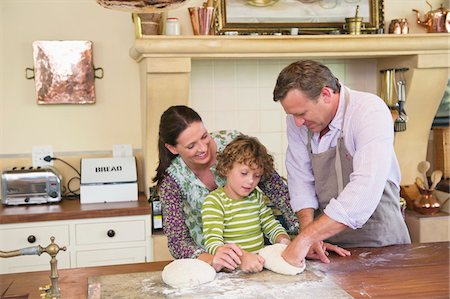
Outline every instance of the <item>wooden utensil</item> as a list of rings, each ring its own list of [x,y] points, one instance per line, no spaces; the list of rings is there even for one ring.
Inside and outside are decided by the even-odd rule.
[[[416,181],[415,182],[418,188],[424,190],[425,190],[425,185],[423,179],[419,177],[416,177]]]
[[[443,174],[444,173],[440,170],[436,170],[432,172],[431,176],[431,180],[432,184],[430,188],[432,190],[434,190],[439,182],[441,181]]]
[[[419,172],[423,175],[424,183],[425,188],[428,189],[429,187],[428,179],[426,174],[430,167],[430,162],[426,161],[422,161],[418,164],[417,168]]]

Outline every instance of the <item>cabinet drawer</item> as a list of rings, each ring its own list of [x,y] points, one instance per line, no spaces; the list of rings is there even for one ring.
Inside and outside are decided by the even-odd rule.
[[[79,245],[104,244],[120,242],[141,241],[145,240],[146,225],[144,220],[136,220],[134,221],[125,221],[89,223],[81,224],[76,224],[75,230],[76,240],[76,244]]]
[[[85,267],[96,266],[113,265],[124,264],[139,263],[146,262],[146,249],[144,245],[140,247],[136,247],[116,248],[110,249],[88,250],[81,250],[76,253],[76,267]]]
[[[50,262],[51,258],[48,254],[44,253],[39,256],[21,256],[9,258],[0,259],[0,274],[11,273],[27,272],[36,271],[48,271],[50,275]],[[67,251],[59,251],[56,257],[58,262],[57,266],[58,270],[63,269],[70,268],[70,253]]]
[[[55,243],[61,247],[65,246],[69,246],[69,225],[48,225],[44,226],[34,225],[32,226],[26,226],[14,228],[2,229],[0,227],[0,247],[2,251],[8,251],[40,245],[40,246],[45,247],[50,244],[50,237],[55,236]],[[30,242],[34,238],[35,242]]]

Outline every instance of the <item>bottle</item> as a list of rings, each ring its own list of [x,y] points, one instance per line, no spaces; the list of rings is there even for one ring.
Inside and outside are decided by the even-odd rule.
[[[180,35],[180,26],[178,18],[171,17],[166,19],[165,28],[165,35],[172,35],[177,36],[175,35]]]
[[[150,194],[149,201],[151,202],[152,206],[152,225],[153,231],[160,230],[161,230],[163,226],[162,223],[162,216],[161,203],[157,190],[155,186],[149,188]]]

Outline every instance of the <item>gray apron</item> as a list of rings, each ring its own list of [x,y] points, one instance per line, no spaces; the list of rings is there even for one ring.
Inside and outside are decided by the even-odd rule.
[[[375,211],[366,223],[360,229],[351,229],[349,228],[325,241],[347,248],[354,247],[378,247],[396,244],[409,244],[410,240],[409,233],[401,213],[400,206],[399,193],[395,185],[387,181],[381,200]],[[319,200],[319,213],[323,213],[323,211],[332,198],[337,198],[344,188],[350,182],[350,175],[353,171],[353,159],[347,150],[344,141],[343,127],[347,105],[350,99],[348,91],[345,89],[345,101],[344,114],[341,132],[337,142],[337,146],[331,148],[324,152],[316,154],[312,154],[311,144],[312,132],[308,131],[308,149],[312,165],[312,169],[315,181],[315,188],[316,194]]]

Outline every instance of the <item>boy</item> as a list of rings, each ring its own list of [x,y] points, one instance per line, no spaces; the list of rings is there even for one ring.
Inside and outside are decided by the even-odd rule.
[[[204,241],[204,246],[209,253],[215,254],[216,250],[227,243],[234,243],[242,249],[241,263],[240,267],[242,271],[253,273],[261,271],[265,260],[256,253],[264,246],[264,234],[272,244],[277,243],[290,244],[290,238],[280,223],[276,220],[271,211],[264,203],[263,194],[255,188],[263,176],[274,171],[273,158],[268,154],[266,149],[256,138],[247,136],[241,135],[228,144],[222,153],[218,154],[216,170],[219,175],[226,178],[226,183],[209,194],[205,199],[202,208],[202,214]]]

